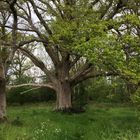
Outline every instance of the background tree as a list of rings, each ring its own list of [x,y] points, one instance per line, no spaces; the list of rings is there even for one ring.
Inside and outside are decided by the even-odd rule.
[[[2,121],[6,120],[6,78],[9,67],[12,62],[13,58],[18,46],[21,46],[29,42],[31,42],[31,39],[30,41],[28,40],[27,42],[19,40],[17,43],[17,20],[18,22],[16,7],[15,9],[16,0],[11,0],[9,1],[3,0],[1,1],[0,2],[0,7],[1,5],[0,14],[0,121]],[[7,29],[7,25],[8,26],[12,27],[9,29]]]
[[[16,32],[16,26],[17,18],[14,6],[14,5],[16,1],[9,3],[8,4],[1,1],[0,3],[3,7],[1,11],[0,12],[1,17],[0,18],[0,22],[1,26],[0,31],[1,31],[0,34],[0,120],[3,121],[6,119],[6,96],[5,92],[6,88],[6,76],[9,65],[11,62],[15,51],[14,46],[15,48]],[[9,33],[6,29],[5,26],[7,23],[10,17],[11,13],[7,10],[8,8],[9,7],[11,11],[15,12],[13,15],[14,19],[13,25],[12,36],[11,34],[12,39],[10,38]],[[12,47],[11,47],[6,44],[8,40],[10,42],[12,43]]]
[[[128,76],[132,77],[132,75],[127,73],[128,68],[123,64],[126,64],[126,55],[124,49],[124,39],[120,39],[119,33],[122,28],[122,25],[126,25],[127,22],[119,19],[126,19],[123,17],[126,12],[129,16],[130,14],[131,7],[129,7],[131,3],[127,1],[117,0],[119,1],[112,0],[108,0],[104,1],[100,0],[91,1],[87,0],[84,1],[80,0],[77,1],[73,0],[51,0],[47,1],[41,0],[30,0],[26,1],[20,1],[16,4],[18,12],[19,21],[17,30],[23,33],[26,31],[30,34],[33,33],[32,38],[37,42],[41,42],[47,55],[50,57],[52,65],[53,65],[51,69],[47,67],[46,63],[42,60],[37,57],[31,52],[23,47],[19,48],[22,52],[32,60],[34,64],[40,68],[46,75],[48,77],[49,81],[48,85],[53,88],[56,92],[57,96],[57,102],[56,109],[61,110],[68,110],[72,107],[71,100],[72,90],[75,85],[82,81],[92,77],[104,76],[113,75],[119,75],[123,78],[127,79]],[[84,60],[82,64],[73,72],[73,67],[82,59]],[[133,1],[138,8],[139,3],[138,1]],[[137,14],[134,13],[137,18]]]
[[[24,55],[19,51],[18,50],[15,54],[14,59],[13,57],[13,62],[10,67],[9,69],[8,76],[8,82],[13,85],[21,84],[26,83],[33,83],[33,79],[35,78],[32,77],[32,73],[29,73],[30,70],[33,66],[32,62],[30,62],[30,60]],[[33,51],[33,49],[30,50]],[[29,49],[29,46],[28,47]]]

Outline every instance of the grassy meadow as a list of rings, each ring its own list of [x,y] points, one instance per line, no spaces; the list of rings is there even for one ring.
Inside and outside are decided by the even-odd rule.
[[[52,111],[52,104],[36,104],[20,106],[12,106],[8,107],[8,122],[4,123],[5,124],[0,124],[0,140],[140,140],[140,111],[134,107],[112,104],[99,104],[95,103],[87,106],[87,111],[83,113],[79,114],[65,114]]]

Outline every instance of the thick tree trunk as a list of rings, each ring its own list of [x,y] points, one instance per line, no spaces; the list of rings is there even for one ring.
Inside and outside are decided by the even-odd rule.
[[[56,105],[56,110],[61,111],[66,111],[66,112],[71,110],[72,106],[71,96],[72,94],[72,90],[69,82],[65,81],[61,82],[58,82],[56,89],[57,98]]]
[[[72,93],[72,89],[69,79],[69,63],[68,58],[70,57],[66,56],[63,58],[65,58],[56,68],[56,74],[57,80],[55,82],[55,87],[57,96],[56,103],[56,110],[61,111],[68,112],[66,111],[71,111],[72,105],[72,98],[71,100]]]
[[[0,79],[0,122],[2,122],[6,120],[6,93],[5,95],[6,84],[5,79],[1,78]]]

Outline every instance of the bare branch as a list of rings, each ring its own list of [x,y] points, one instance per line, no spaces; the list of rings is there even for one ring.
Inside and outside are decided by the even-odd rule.
[[[48,33],[49,34],[50,34],[51,36],[52,32],[42,17],[38,10],[36,5],[35,4],[33,0],[29,0],[34,10],[34,11],[36,14],[41,23],[44,27]]]
[[[45,87],[49,88],[54,89],[54,87],[51,83],[45,84],[36,84],[32,83],[28,83],[26,84],[14,85],[10,85],[6,87],[9,89],[17,88],[21,87],[25,87],[26,86],[29,87],[27,86],[31,87],[29,86],[34,87]]]

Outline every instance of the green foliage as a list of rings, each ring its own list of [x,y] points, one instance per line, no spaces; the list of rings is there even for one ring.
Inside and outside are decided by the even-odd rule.
[[[2,12],[8,10],[9,7],[8,7],[7,3],[3,0],[1,0],[0,3],[0,12]]]
[[[140,105],[140,88],[139,86],[135,93],[131,96],[131,98],[134,104]]]
[[[96,67],[105,71],[109,71],[112,70],[116,72],[129,80],[134,84],[138,84],[140,80],[139,71],[140,67],[139,56],[140,51],[139,47],[140,41],[138,31],[140,21],[139,17],[137,13],[138,7],[138,1],[133,1],[135,6],[132,6],[132,1],[127,3],[123,3],[128,9],[131,8],[134,10],[133,12],[125,11],[121,14],[117,16],[112,19],[101,19],[101,15],[105,10],[107,5],[105,1],[104,6],[94,8],[90,8],[89,4],[88,2],[78,1],[76,6],[65,6],[64,9],[66,12],[68,17],[65,19],[60,18],[56,18],[51,24],[53,30],[53,34],[50,38],[52,44],[58,44],[58,46],[69,51],[73,51],[85,57],[96,66]]]
[[[12,89],[11,90],[7,92],[7,103],[10,104],[22,104],[20,105],[27,103],[43,102],[46,102],[50,100],[55,100],[55,95],[54,91],[51,90],[47,88],[40,88],[36,89],[35,87],[35,89],[31,87],[22,87],[18,88]]]
[[[74,88],[74,93],[72,97],[73,101],[73,107],[77,109],[78,110],[79,108],[79,112],[81,109],[81,111],[85,109],[85,107],[88,102],[88,96],[87,91],[86,91],[84,86],[86,86],[82,83],[81,83]]]
[[[9,81],[14,84],[16,85],[19,84],[28,83],[32,83],[34,81],[34,77],[30,77],[24,74],[19,76],[18,74],[15,76],[17,76],[16,79],[13,79],[9,77],[10,78]],[[12,73],[15,74],[16,74],[16,73]]]
[[[33,74],[29,71],[33,66],[33,65],[28,58],[19,51],[16,51],[15,56],[14,54],[13,62],[10,66],[8,73],[9,82],[13,84],[18,84],[29,83],[33,83],[35,81],[35,77],[30,76]],[[26,49],[28,46],[28,51],[29,50],[33,52],[34,50],[33,46],[31,44],[29,47],[27,44]]]
[[[97,78],[92,80],[88,80],[81,86],[82,88],[79,87],[79,100],[83,92],[84,91],[84,95],[85,97],[81,100],[88,102],[91,100],[99,102],[110,102],[127,103],[125,102],[131,103],[130,95],[136,90],[134,89],[136,88],[132,87],[131,92],[128,88],[128,86],[130,87],[130,85],[127,85],[129,83],[127,83],[123,80],[117,77],[116,78],[110,77],[106,77],[108,78]],[[84,87],[84,90],[83,89]]]

